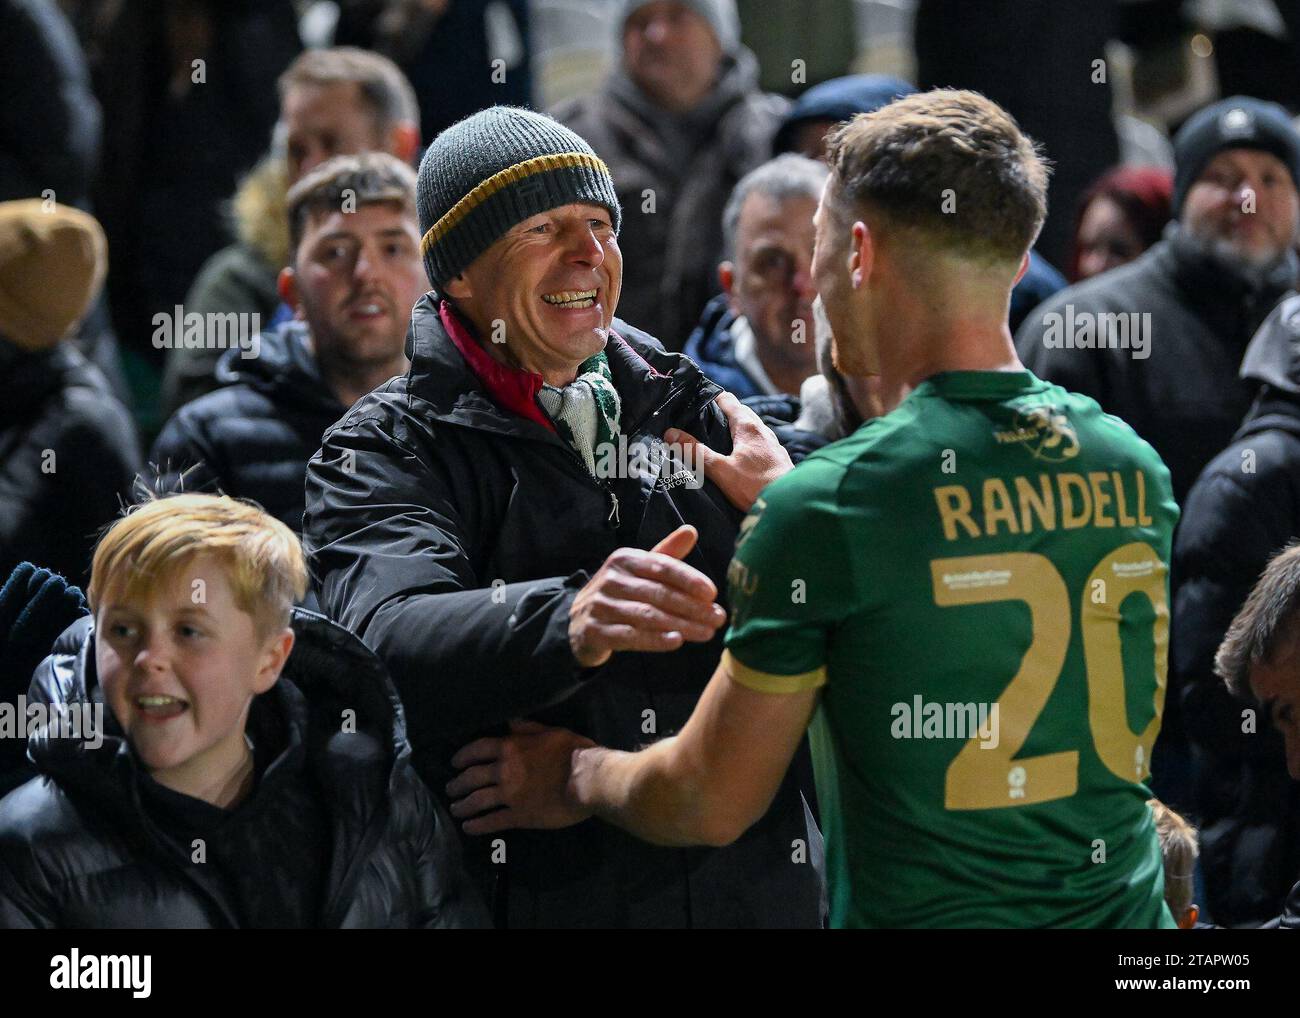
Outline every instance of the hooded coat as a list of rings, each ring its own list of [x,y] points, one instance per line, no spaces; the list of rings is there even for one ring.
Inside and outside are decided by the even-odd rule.
[[[227,350],[217,367],[217,380],[223,387],[182,407],[169,421],[155,443],[149,460],[159,471],[158,490],[217,493],[252,499],[296,533],[301,530],[304,507],[303,487],[307,461],[317,451],[323,432],[347,411],[321,377],[317,363],[308,346],[309,333],[305,322],[291,321],[260,335],[258,357],[244,357],[240,349]]]
[[[1210,462],[1187,498],[1174,546],[1174,593],[1171,642],[1171,691],[1181,691],[1183,722],[1198,764],[1193,809],[1200,826],[1201,863],[1210,915],[1220,925],[1255,923],[1276,916],[1300,868],[1300,785],[1287,775],[1282,737],[1257,702],[1232,696],[1214,672],[1214,654],[1269,558],[1300,536],[1300,296],[1281,302],[1252,342],[1242,368],[1245,381],[1260,387],[1254,404],[1231,444]],[[1254,731],[1244,731],[1245,710],[1254,710]]]
[[[685,344],[683,353],[694,361],[708,378],[742,400],[767,394],[737,358],[731,329],[738,316],[730,308],[726,294],[719,294],[709,301],[699,322]]]
[[[709,298],[719,290],[716,273],[723,246],[722,213],[729,195],[740,178],[769,158],[772,137],[789,103],[785,98],[758,90],[756,61],[751,51],[741,48],[734,57],[724,57],[718,84],[697,108],[679,117],[658,108],[620,68],[598,92],[558,105],[550,114],[583,137],[609,166],[624,215],[618,244],[628,254],[618,308],[624,319],[660,339],[669,350],[681,350]]]
[[[147,776],[107,708],[101,746],[38,733],[29,737],[29,754],[40,775],[0,800],[0,928],[244,928],[253,926],[387,928],[483,926],[487,914],[464,872],[451,822],[411,769],[402,710],[381,663],[356,638],[319,615],[297,609],[292,618],[297,641],[278,683],[251,705],[247,730],[255,742],[260,780],[245,801],[205,831],[205,859],[196,860],[193,833],[166,810],[179,799],[186,800],[186,814],[217,809],[162,788]],[[95,669],[94,628],[89,616],[66,630],[35,675],[28,699],[56,705],[103,704]]]
[[[0,404],[0,576],[7,576],[23,560],[32,560],[79,583],[86,582],[97,532],[118,516],[123,499],[129,498],[141,461],[136,430],[128,412],[116,399],[103,375],[68,341],[42,352],[27,352],[0,340],[0,380],[6,396]]]
[[[449,761],[458,748],[486,733],[504,734],[507,719],[526,717],[577,732],[614,749],[633,750],[682,728],[721,657],[722,636],[666,654],[616,653],[602,668],[580,669],[568,643],[569,612],[575,596],[610,554],[624,545],[648,550],[684,522],[696,527],[700,539],[685,561],[712,579],[726,608],[726,573],[742,516],[710,482],[696,487],[684,465],[655,443],[669,427],[682,428],[720,452],[732,448],[724,417],[713,403],[719,391],[682,355],[666,354],[652,338],[617,321],[605,350],[621,404],[621,430],[632,468],[607,478],[593,478],[576,452],[551,429],[535,402],[536,387],[520,390],[514,413],[498,403],[507,385],[540,386],[540,377],[501,370],[494,399],[479,377],[496,363],[468,337],[448,334],[454,314],[427,295],[415,307],[407,347],[411,370],[362,398],[330,432],[308,467],[304,542],[323,608],[360,636],[387,664],[406,707],[417,768],[436,791],[455,775]],[[788,773],[767,814],[733,845],[718,850],[652,846],[596,818],[556,831],[513,830],[498,838],[470,839],[466,852],[502,927],[678,927],[819,926],[820,879],[811,862],[821,843],[793,777]]]

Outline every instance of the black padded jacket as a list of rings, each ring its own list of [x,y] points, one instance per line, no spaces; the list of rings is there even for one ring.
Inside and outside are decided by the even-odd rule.
[[[544,425],[494,403],[448,334],[431,296],[416,303],[407,344],[410,372],[363,397],[327,435],[308,467],[304,541],[324,609],[363,638],[385,660],[405,704],[417,767],[436,792],[454,775],[449,760],[460,746],[521,716],[569,729],[615,749],[632,750],[682,728],[718,664],[722,636],[666,654],[617,653],[601,668],[582,670],[569,649],[569,611],[576,593],[614,550],[626,546],[649,549],[683,523],[695,526],[700,540],[685,561],[713,579],[725,609],[726,573],[742,516],[711,483],[695,485],[681,460],[664,452],[665,429],[680,428],[725,454],[732,446],[725,419],[714,401],[720,390],[691,362],[617,320],[605,351],[621,402],[621,430],[629,464],[645,466],[596,480],[573,449]],[[735,843],[719,850],[653,846],[595,818],[560,831],[517,830],[467,843],[467,858],[491,899],[497,923],[514,927],[726,927],[819,926],[820,879],[811,862],[818,837],[793,775],[788,774],[766,815]]]
[[[230,856],[240,862],[237,878],[202,859],[157,810],[144,805],[156,791],[106,708],[100,746],[63,736],[59,727],[29,736],[29,754],[41,774],[0,800],[0,928],[240,928],[254,925],[232,888],[268,885],[282,902],[313,902],[312,914],[282,913],[259,925],[338,928],[466,927],[486,925],[487,913],[464,869],[450,820],[411,768],[400,704],[380,662],[354,636],[317,614],[294,610],[295,647],[276,686],[253,701],[247,726],[270,760],[253,791],[219,829]],[[95,672],[93,620],[87,616],[68,628],[35,674],[28,699],[69,706],[104,703]],[[283,892],[308,869],[300,860],[317,857],[319,884],[300,892]]]

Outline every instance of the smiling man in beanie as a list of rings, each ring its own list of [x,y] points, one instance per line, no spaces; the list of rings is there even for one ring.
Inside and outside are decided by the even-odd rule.
[[[1066,289],[1030,313],[1017,334],[1017,348],[1024,363],[1039,376],[1097,399],[1105,410],[1122,418],[1155,447],[1171,471],[1176,499],[1181,503],[1202,469],[1229,442],[1249,407],[1255,388],[1237,376],[1250,337],[1297,278],[1297,265],[1292,250],[1300,223],[1300,141],[1285,111],[1276,104],[1235,96],[1209,106],[1190,118],[1175,137],[1174,222],[1162,240],[1135,261]]]
[[[674,732],[689,716],[720,656],[726,570],[742,514],[711,484],[702,484],[688,453],[663,442],[667,429],[683,429],[732,457],[759,482],[783,457],[770,432],[724,394],[685,359],[614,317],[624,277],[618,234],[623,215],[608,168],[583,140],[548,116],[498,106],[461,121],[436,138],[420,166],[417,200],[425,264],[434,289],[415,306],[407,342],[411,371],[361,399],[327,435],[308,468],[305,542],[322,606],[376,650],[391,670],[405,706],[417,768],[438,791],[465,766],[449,794],[461,800],[456,813],[494,825],[560,826],[577,818],[515,816],[508,795],[519,774],[555,740],[631,749]],[[489,895],[498,925],[525,927],[818,926],[819,920],[818,834],[794,781],[788,775],[762,821],[727,850],[686,850],[648,846],[599,821],[469,839],[466,855]]]

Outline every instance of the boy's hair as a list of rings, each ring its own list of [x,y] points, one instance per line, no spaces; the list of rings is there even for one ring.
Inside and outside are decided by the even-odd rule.
[[[378,53],[354,47],[339,47],[308,49],[296,58],[278,79],[278,91],[281,101],[293,87],[304,85],[326,85],[346,83],[356,84],[363,104],[371,111],[377,136],[383,137],[398,122],[408,122],[418,127],[420,118],[417,98],[408,78],[392,60]]]
[[[1181,919],[1192,905],[1194,879],[1193,872],[1199,851],[1197,831],[1186,819],[1154,797],[1147,802],[1153,812],[1162,855],[1164,874],[1164,898],[1176,921]]]
[[[1014,118],[995,103],[974,91],[938,89],[901,98],[869,113],[859,114],[828,135],[828,160],[843,197],[881,220],[889,227],[912,234],[921,244],[982,262],[1019,261],[1035,240],[1046,216],[1049,168],[1033,141],[1021,132]]]
[[[252,617],[261,637],[288,625],[292,603],[306,594],[307,573],[300,541],[287,526],[257,506],[224,495],[180,494],[151,500],[137,506],[107,528],[96,546],[87,596],[92,612],[96,612],[109,585],[122,580],[128,597],[142,592],[148,585],[161,582],[199,554],[211,554],[225,563],[237,606]]]
[[[347,207],[358,209],[364,205],[388,202],[401,205],[404,213],[416,222],[416,176],[413,168],[391,155],[379,151],[359,154],[336,156],[317,167],[290,188],[286,200],[290,234],[290,260],[294,261],[310,215],[322,212],[335,212]]]
[[[1300,543],[1293,543],[1270,560],[1231,623],[1215,656],[1214,670],[1234,695],[1250,697],[1249,676],[1253,665],[1269,661],[1282,644],[1283,640],[1295,630],[1296,613],[1300,606]]]

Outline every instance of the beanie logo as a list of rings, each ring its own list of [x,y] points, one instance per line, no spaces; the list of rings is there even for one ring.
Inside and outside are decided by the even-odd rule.
[[[541,196],[544,191],[544,183],[542,177],[538,176],[533,176],[521,182],[516,189],[516,192],[521,199],[530,201]]]
[[[1236,138],[1252,136],[1255,132],[1255,118],[1248,110],[1238,107],[1234,107],[1221,115],[1219,123],[1221,135],[1225,138]]]

